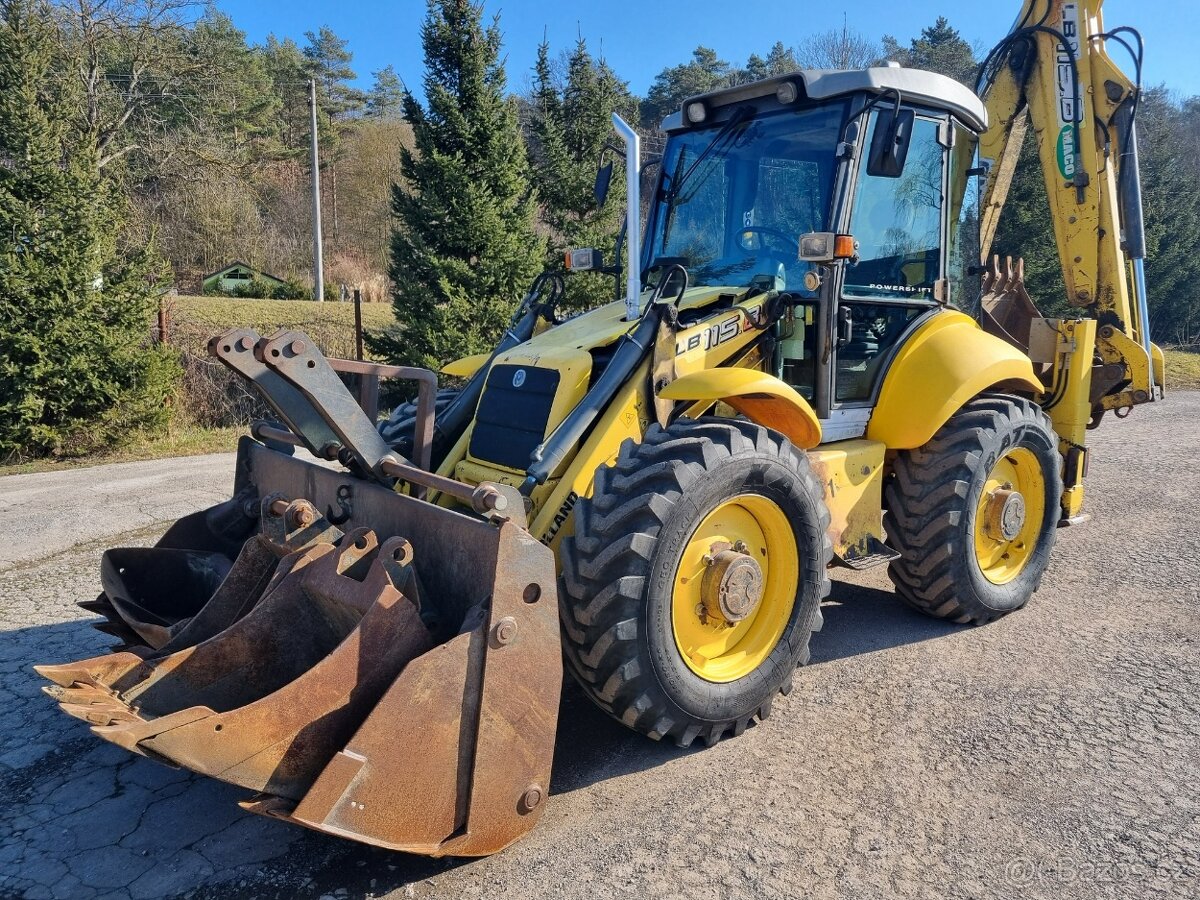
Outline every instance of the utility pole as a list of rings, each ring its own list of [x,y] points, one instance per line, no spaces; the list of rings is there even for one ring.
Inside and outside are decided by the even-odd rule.
[[[312,194],[313,204],[313,260],[314,300],[324,301],[323,256],[318,139],[316,90],[315,79],[309,79],[309,89],[311,144]]]

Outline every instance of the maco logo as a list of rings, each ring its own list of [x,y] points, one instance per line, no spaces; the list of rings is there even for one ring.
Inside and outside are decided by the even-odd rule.
[[[518,388],[522,387],[526,379],[526,371],[523,369],[518,369],[514,374],[512,380],[512,385],[514,388]]]

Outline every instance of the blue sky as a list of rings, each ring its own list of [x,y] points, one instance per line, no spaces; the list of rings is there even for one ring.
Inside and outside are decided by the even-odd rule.
[[[583,5],[541,0],[485,0],[487,14],[500,13],[510,86],[521,87],[534,61],[536,48],[545,32],[555,51],[571,46],[580,32],[594,51],[599,49],[635,92],[642,95],[661,68],[686,60],[697,44],[709,45],[731,62],[740,63],[752,52],[764,53],[777,39],[790,46],[800,43],[807,34],[841,26],[844,12],[850,27],[873,39],[887,33],[905,42],[942,14],[970,41],[990,48],[1010,27],[1019,7],[1017,0],[861,0],[853,3],[806,0],[641,0],[611,0]],[[269,32],[304,42],[303,34],[326,23],[348,40],[361,81],[369,82],[369,73],[391,63],[408,85],[419,90],[422,68],[419,26],[426,8],[423,0],[330,3],[311,0],[216,0],[253,42],[261,42]],[[1195,0],[1105,0],[1105,27],[1126,24],[1139,28],[1147,39],[1146,83],[1165,83],[1182,94],[1200,94],[1200,68],[1195,43],[1200,36],[1200,3]],[[1113,48],[1114,58],[1133,76],[1121,49]]]

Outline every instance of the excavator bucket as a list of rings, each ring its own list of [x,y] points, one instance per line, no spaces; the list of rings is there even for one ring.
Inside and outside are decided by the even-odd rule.
[[[1024,281],[1024,259],[1006,257],[1003,264],[997,255],[981,276],[981,323],[986,331],[1005,340],[1025,353],[1029,353],[1032,322],[1042,316],[1029,294]]]
[[[547,796],[561,680],[556,583],[552,553],[515,520],[479,518],[402,494],[344,471],[306,462],[246,437],[239,447],[234,500],[198,515],[173,538],[193,546],[111,551],[104,560],[103,582],[110,609],[141,645],[80,662],[36,667],[64,712],[87,721],[99,737],[148,758],[215,777],[255,792],[242,805],[255,812],[387,848],[434,855],[485,855],[501,849],[534,827]],[[239,548],[229,534],[247,533]]]

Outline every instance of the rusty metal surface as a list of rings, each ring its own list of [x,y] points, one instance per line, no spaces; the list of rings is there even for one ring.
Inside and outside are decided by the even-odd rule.
[[[342,746],[406,663],[432,646],[432,639],[419,618],[415,583],[408,574],[411,555],[406,541],[394,538],[378,548],[369,530],[348,535],[344,547],[320,553],[310,566],[294,567],[250,617],[201,647],[142,667],[147,677],[115,693],[81,685],[64,690],[58,700],[73,715],[86,705],[90,722],[108,712],[110,722],[93,730],[117,745],[249,788],[298,799],[330,758]]]
[[[255,330],[247,328],[235,328],[213,338],[209,342],[209,353],[230,369],[249,381],[283,422],[298,436],[309,451],[319,458],[335,458],[340,445],[339,439],[299,390],[279,374],[267,366],[255,353],[255,348],[262,339]]]
[[[1026,354],[1030,352],[1031,321],[1042,317],[1027,290],[1024,279],[1024,260],[1020,257],[1014,262],[1013,257],[1006,257],[1002,266],[999,256],[995,256],[981,277],[981,323],[985,331],[1002,338]]]
[[[224,555],[202,551],[166,548],[113,548],[103,555],[101,567],[101,580],[105,597],[123,621],[151,647],[159,648],[171,639],[173,627],[197,613],[219,587],[232,565],[232,561]]]
[[[157,648],[161,654],[169,654],[200,643],[218,634],[246,614],[261,597],[275,572],[279,559],[276,546],[260,534],[247,541],[224,579],[208,601],[191,617],[172,628],[169,640]]]
[[[386,457],[397,458],[328,361],[308,336],[298,331],[282,329],[260,341],[254,351],[257,358],[301,393],[308,402],[310,409],[320,416],[339,438],[341,444],[373,477],[384,478],[379,469],[379,462]]]
[[[312,541],[281,559],[258,601],[219,634],[167,655],[116,653],[62,666],[37,666],[64,712],[93,723],[96,734],[131,751],[259,791],[243,806],[257,812],[376,845],[432,855],[486,856],[531,830],[545,809],[562,677],[553,553],[511,520],[491,524],[243,440],[239,449],[239,486],[254,485],[263,511],[264,534],[247,542],[239,561],[263,582],[262,563],[280,529],[328,528],[318,510],[339,509],[346,532],[337,545]],[[282,507],[279,498],[302,498]]]
[[[418,381],[418,396],[416,404],[413,447],[415,451],[413,461],[419,469],[429,471],[431,466],[436,400],[438,389],[437,373],[427,369],[328,357],[329,366],[339,373],[357,374],[363,377],[364,388],[373,384],[373,390],[369,388],[360,393],[359,403],[372,423],[378,418],[378,383],[381,378],[392,378]],[[373,395],[368,402],[367,392]]]
[[[499,555],[490,608],[473,611],[462,634],[415,661],[402,673],[342,753],[336,756],[295,810],[268,806],[269,813],[316,829],[393,849],[435,855],[483,856],[498,851],[527,833],[541,816],[549,782],[561,679],[556,585],[552,558],[524,531],[508,523],[499,530]]]

